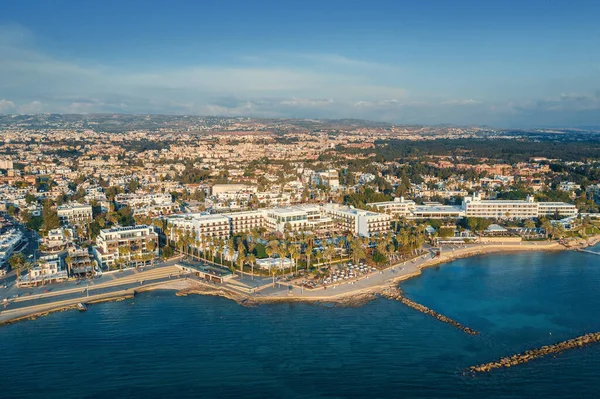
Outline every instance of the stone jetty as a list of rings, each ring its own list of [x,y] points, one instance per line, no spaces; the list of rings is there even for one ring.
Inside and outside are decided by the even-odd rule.
[[[500,360],[475,366],[470,367],[469,371],[473,373],[481,373],[488,372],[494,369],[501,368],[507,368],[528,362],[535,359],[551,354],[563,352],[563,351],[583,347],[591,344],[600,342],[600,332],[591,333],[551,345],[545,346],[508,357],[501,358]]]
[[[411,300],[403,296],[401,290],[396,287],[388,287],[381,292],[381,296],[386,298],[400,301],[407,306],[425,314],[429,315],[443,322],[451,325],[470,335],[477,335],[479,332],[463,325],[456,321],[433,310],[425,306]]]

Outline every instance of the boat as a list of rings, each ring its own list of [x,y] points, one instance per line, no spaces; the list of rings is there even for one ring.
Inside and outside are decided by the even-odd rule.
[[[87,310],[87,306],[83,303],[78,303],[77,305],[77,309],[80,311],[85,311]]]

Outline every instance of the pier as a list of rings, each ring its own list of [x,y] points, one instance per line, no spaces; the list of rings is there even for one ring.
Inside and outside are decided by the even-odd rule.
[[[577,249],[576,251],[595,255],[600,256],[600,252],[597,252],[586,249]]]
[[[456,321],[433,310],[427,307],[409,299],[403,296],[401,290],[398,288],[392,288],[390,287],[382,292],[381,295],[386,298],[391,299],[397,300],[401,302],[405,305],[420,312],[431,316],[445,323],[449,324],[470,335],[476,335],[480,333],[475,330],[465,326]]]
[[[537,349],[529,350],[525,352],[508,357],[504,357],[497,361],[487,363],[470,367],[469,371],[473,373],[481,373],[488,372],[494,369],[501,368],[507,368],[521,364],[526,363],[530,361],[550,354],[559,353],[563,351],[583,347],[591,344],[600,342],[600,332],[591,333],[551,345],[542,347]]]

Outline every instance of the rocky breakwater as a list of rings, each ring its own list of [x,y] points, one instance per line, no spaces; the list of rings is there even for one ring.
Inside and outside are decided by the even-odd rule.
[[[469,371],[473,373],[479,373],[488,372],[494,369],[501,368],[507,368],[528,362],[535,359],[551,354],[563,352],[563,351],[583,347],[591,344],[600,342],[600,332],[591,333],[551,345],[545,346],[508,357],[501,358],[500,360],[479,365],[470,367]]]
[[[449,324],[470,335],[477,335],[479,332],[463,325],[456,321],[433,310],[425,306],[411,300],[402,295],[402,291],[396,287],[388,287],[381,292],[381,296],[386,298],[400,301],[407,306],[425,314],[429,315],[445,323]]]

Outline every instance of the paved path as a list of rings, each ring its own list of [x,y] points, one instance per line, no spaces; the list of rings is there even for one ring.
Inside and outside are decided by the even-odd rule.
[[[420,273],[421,268],[428,265],[448,262],[458,258],[479,252],[483,253],[550,250],[563,248],[560,244],[553,242],[524,242],[520,243],[481,243],[456,246],[444,246],[440,256],[434,257],[432,251],[411,261],[401,262],[380,271],[371,273],[353,281],[347,280],[340,284],[333,284],[326,287],[321,287],[314,289],[303,289],[296,285],[292,285],[292,290],[288,289],[290,283],[282,283],[274,288],[265,285],[260,291],[260,296],[287,297],[291,295],[295,297],[321,299],[331,298],[365,290],[386,284],[395,279],[407,278]]]

